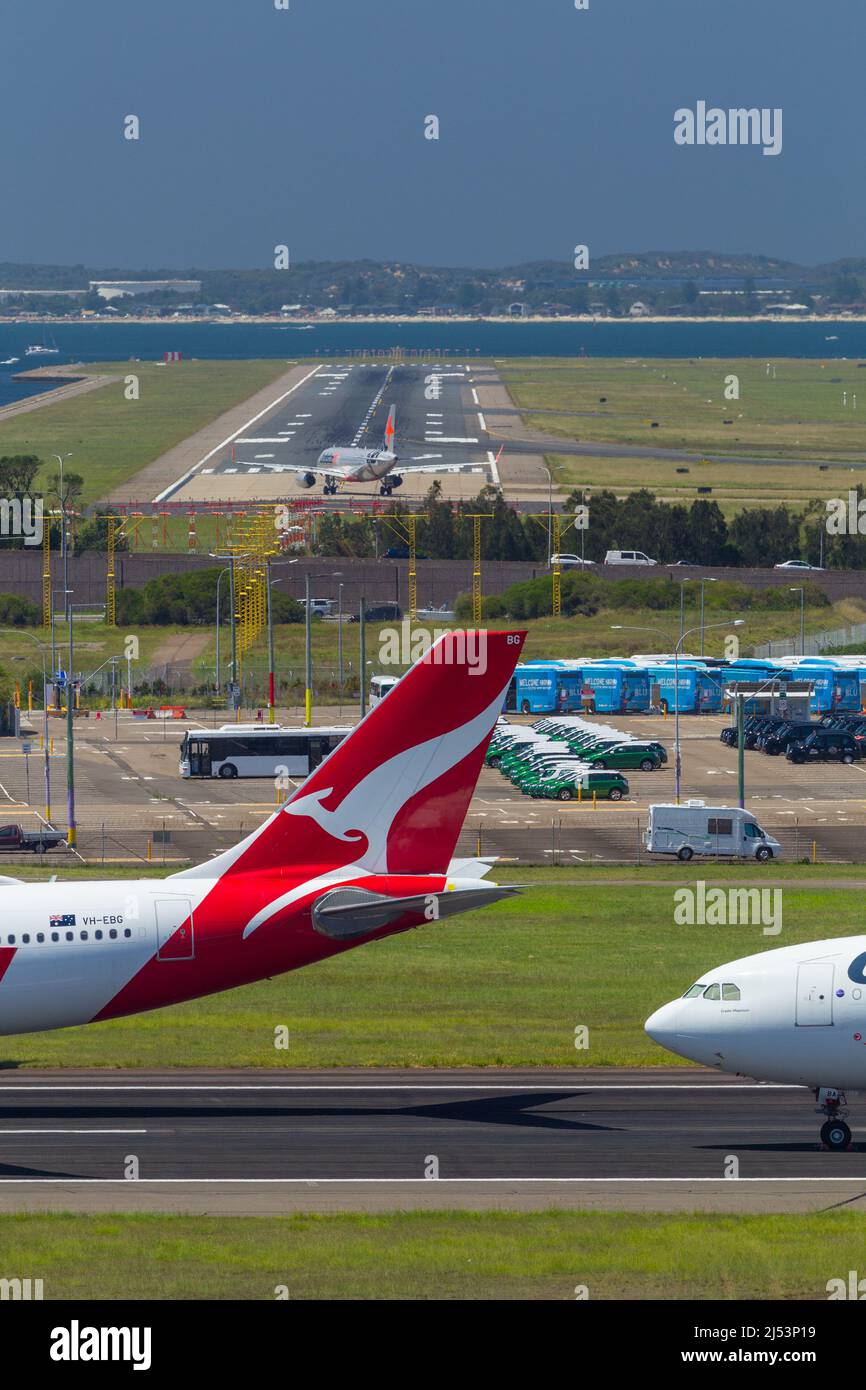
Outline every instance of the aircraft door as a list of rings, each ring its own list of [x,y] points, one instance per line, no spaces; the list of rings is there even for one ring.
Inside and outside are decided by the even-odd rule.
[[[170,961],[194,959],[194,940],[191,902],[187,899],[174,898],[157,901],[155,905],[158,946],[157,959]]]
[[[797,1026],[823,1026],[832,1025],[833,989],[834,968],[832,962],[811,962],[799,965],[797,979],[796,1022]]]

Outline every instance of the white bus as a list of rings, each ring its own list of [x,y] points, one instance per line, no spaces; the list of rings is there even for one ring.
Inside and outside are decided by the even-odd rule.
[[[370,687],[370,708],[375,707],[386,697],[399,681],[400,677],[389,675],[375,675],[371,678]]]
[[[180,746],[180,775],[185,778],[276,777],[281,768],[291,777],[305,778],[352,730],[348,727],[310,728],[229,724],[214,730],[188,730]]]

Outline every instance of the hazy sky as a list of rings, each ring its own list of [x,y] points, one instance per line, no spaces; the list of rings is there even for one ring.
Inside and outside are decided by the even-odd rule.
[[[148,267],[271,266],[275,244],[287,243],[294,260],[371,258],[492,266],[540,258],[567,259],[581,242],[595,255],[622,250],[703,248],[762,252],[810,263],[866,253],[863,96],[866,19],[864,0],[590,0],[588,11],[575,10],[574,0],[291,0],[287,12],[259,0],[4,0],[0,21],[3,80],[0,86],[0,260]],[[676,147],[673,112],[701,100],[711,105],[783,108],[783,149],[776,158],[751,147]],[[123,139],[123,121],[131,113],[141,118],[140,141]],[[426,116],[439,116],[440,140],[424,139]]]

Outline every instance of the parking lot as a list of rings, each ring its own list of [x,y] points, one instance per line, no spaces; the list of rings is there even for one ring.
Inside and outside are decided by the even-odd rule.
[[[76,720],[75,766],[78,855],[87,862],[126,865],[151,861],[170,869],[190,860],[200,862],[235,843],[268,816],[277,804],[275,788],[264,778],[232,782],[180,778],[178,747],[186,728],[225,722],[225,715],[212,713],[183,721],[140,720],[122,712],[116,724],[112,716]],[[641,835],[650,803],[674,800],[673,717],[604,717],[601,721],[639,738],[661,740],[671,753],[667,765],[655,772],[627,771],[630,795],[619,803],[535,800],[520,794],[497,770],[483,769],[458,848],[458,854],[497,855],[517,863],[645,861]],[[746,752],[747,806],[782,843],[787,857],[833,862],[862,861],[866,827],[866,763],[796,766],[781,758]],[[695,797],[719,805],[737,804],[737,752],[718,740],[726,718],[688,716],[680,719],[684,798]],[[44,763],[39,747],[40,717],[33,718],[30,756],[22,754],[23,740],[0,746],[0,824],[17,822],[26,830],[44,823]],[[52,824],[66,828],[65,724],[52,721]],[[315,723],[334,723],[337,711],[329,708],[314,711]],[[33,856],[3,855],[3,864],[33,863]],[[47,864],[63,865],[62,851],[45,856]],[[297,715],[281,714],[281,723],[298,723]]]

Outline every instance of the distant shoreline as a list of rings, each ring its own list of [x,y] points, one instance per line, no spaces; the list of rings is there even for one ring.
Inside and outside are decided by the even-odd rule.
[[[449,316],[417,315],[405,317],[385,316],[340,316],[324,318],[291,319],[270,315],[236,315],[229,318],[220,317],[182,316],[155,319],[151,317],[43,317],[23,320],[18,316],[0,316],[0,324],[26,328],[43,324],[85,326],[149,326],[165,328],[177,324],[227,327],[255,325],[280,327],[288,332],[351,325],[379,326],[425,324],[446,325],[450,324],[533,325],[576,324],[590,326],[637,324],[746,324],[761,325],[770,323],[843,325],[866,322],[866,314],[835,315],[777,314],[750,316],[714,315],[650,315],[615,317],[586,315],[560,316]]]

